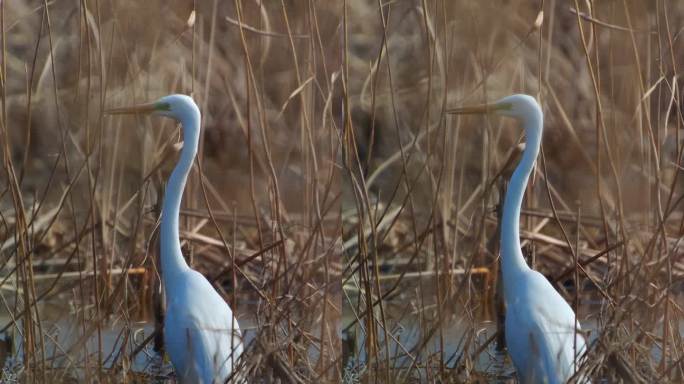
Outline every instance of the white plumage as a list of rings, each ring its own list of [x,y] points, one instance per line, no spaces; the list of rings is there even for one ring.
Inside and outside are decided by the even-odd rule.
[[[524,260],[520,245],[519,230],[520,211],[526,187],[540,149],[543,127],[543,113],[535,98],[519,94],[506,97],[490,105],[460,108],[450,111],[457,114],[476,113],[494,113],[515,118],[521,121],[525,129],[526,145],[523,155],[511,178],[505,198],[501,229],[501,258],[506,308],[505,333],[508,350],[522,383],[565,383],[575,374],[579,362],[586,350],[585,338],[579,333],[580,327],[573,310],[542,274],[531,269]]]
[[[168,95],[153,103],[111,110],[111,114],[136,113],[151,113],[172,118],[181,123],[183,130],[183,148],[178,161],[170,177],[165,190],[162,212],[160,238],[162,279],[166,295],[167,307],[164,322],[164,342],[177,376],[182,383],[223,383],[230,378],[233,383],[243,381],[231,375],[243,348],[239,327],[231,309],[203,275],[189,267],[182,255],[179,237],[179,212],[184,188],[198,150],[201,118],[199,109],[191,97],[184,95]]]

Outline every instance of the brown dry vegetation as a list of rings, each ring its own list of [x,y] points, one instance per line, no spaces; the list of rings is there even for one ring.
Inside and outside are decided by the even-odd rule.
[[[680,2],[597,1],[415,1],[387,2],[351,1],[347,10],[348,38],[344,65],[349,74],[347,125],[347,139],[357,150],[346,157],[344,248],[348,261],[344,284],[344,326],[349,352],[345,354],[346,376],[388,382],[447,382],[507,380],[511,369],[488,370],[481,362],[500,338],[501,296],[498,280],[497,208],[519,152],[511,150],[523,135],[517,123],[505,119],[480,117],[458,118],[444,114],[449,107],[493,101],[512,92],[536,95],[546,113],[543,152],[523,209],[523,244],[531,264],[554,281],[588,327],[592,346],[582,370],[597,380],[632,382],[680,382],[684,377],[682,328],[684,268],[682,186],[682,85],[684,7]],[[461,329],[454,338],[455,324]]]
[[[1,103],[0,148],[3,158],[0,195],[0,328],[13,342],[15,359],[2,378],[29,382],[80,381],[125,382],[168,381],[173,375],[165,365],[139,373],[132,363],[140,353],[153,355],[154,333],[138,334],[138,322],[159,323],[160,305],[156,235],[163,185],[174,163],[180,139],[178,126],[158,118],[104,116],[106,108],[149,101],[171,92],[191,93],[203,112],[203,137],[198,161],[185,193],[180,233],[191,264],[213,280],[251,336],[240,369],[254,382],[454,382],[511,380],[511,367],[492,370],[481,363],[500,341],[501,295],[498,280],[497,208],[519,151],[513,149],[523,135],[515,122],[496,118],[447,116],[446,109],[521,92],[536,96],[545,110],[544,152],[523,208],[523,244],[531,264],[554,281],[590,330],[590,357],[580,369],[595,379],[613,382],[681,382],[684,378],[684,296],[682,152],[684,145],[680,78],[684,56],[684,5],[674,1],[465,1],[434,0],[258,1],[31,1],[1,2]],[[114,350],[105,349],[102,339],[112,328],[120,341]],[[57,324],[65,320],[76,328],[75,337],[64,338]],[[407,328],[419,336],[407,339]]]
[[[152,351],[152,337],[138,339],[132,330],[138,320],[152,321],[159,303],[156,235],[163,185],[174,163],[180,138],[178,127],[162,118],[110,117],[102,114],[106,108],[150,101],[173,92],[192,94],[203,112],[203,134],[199,158],[186,190],[181,222],[181,238],[194,267],[209,276],[237,314],[238,320],[252,337],[240,369],[251,378],[285,382],[319,382],[339,378],[340,347],[336,327],[340,316],[339,185],[334,164],[340,142],[331,113],[332,93],[339,86],[338,10],[312,2],[199,1],[159,1],[3,2],[2,132],[3,170],[0,185],[0,228],[3,325],[25,350],[11,374],[29,383],[75,379],[90,381],[145,381],[154,377],[130,370],[134,353]],[[53,324],[66,318],[80,329],[72,340],[55,337]],[[115,350],[105,350],[101,339],[111,326],[122,340],[136,339],[131,348],[120,342]],[[87,338],[96,342],[95,353],[84,353]],[[63,306],[50,311],[51,302]]]

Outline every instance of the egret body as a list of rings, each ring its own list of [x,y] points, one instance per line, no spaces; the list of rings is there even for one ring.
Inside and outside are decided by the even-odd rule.
[[[179,236],[179,212],[184,188],[198,150],[201,117],[199,109],[191,97],[177,94],[163,97],[156,102],[137,106],[110,110],[110,114],[150,113],[175,119],[183,126],[183,147],[178,161],[168,181],[164,196],[161,220],[160,238],[162,279],[166,295],[166,312],[164,320],[164,339],[165,347],[178,377],[182,383],[223,383],[231,377],[233,367],[243,350],[239,327],[231,309],[203,275],[189,267],[182,255]]]
[[[506,97],[491,105],[459,108],[450,112],[459,114],[472,113],[493,113],[518,119],[525,128],[526,144],[522,157],[511,178],[505,198],[501,229],[501,256],[504,296],[506,307],[505,330],[507,348],[522,383],[565,383],[574,375],[579,360],[586,350],[584,337],[579,333],[580,327],[573,310],[543,275],[529,267],[523,257],[520,244],[519,225],[521,207],[526,187],[540,149],[543,127],[543,113],[535,98],[519,94]]]

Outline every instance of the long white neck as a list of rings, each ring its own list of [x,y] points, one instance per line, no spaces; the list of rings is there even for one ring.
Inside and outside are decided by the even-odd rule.
[[[200,119],[199,110],[194,110],[179,116],[184,135],[183,147],[178,161],[168,181],[165,191],[162,211],[161,232],[160,238],[161,250],[162,277],[165,288],[169,293],[169,282],[173,281],[175,277],[189,269],[188,265],[182,255],[179,236],[179,215],[183,192],[196,155],[199,141]]]
[[[518,273],[530,269],[523,257],[520,244],[520,233],[519,226],[521,207],[526,187],[540,149],[543,125],[543,115],[541,110],[535,102],[533,107],[522,121],[525,131],[526,143],[522,158],[515,170],[509,183],[505,197],[501,231],[502,272],[505,286],[515,285]],[[515,291],[506,287],[506,293]]]

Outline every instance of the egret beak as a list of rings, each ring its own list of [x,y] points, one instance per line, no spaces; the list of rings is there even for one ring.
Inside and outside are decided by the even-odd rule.
[[[147,104],[142,104],[134,106],[116,108],[110,109],[105,111],[106,114],[116,115],[121,114],[147,114],[151,113],[160,109],[157,103],[145,103]]]
[[[460,107],[448,110],[447,111],[448,114],[481,114],[494,113],[500,110],[510,109],[510,104],[506,103],[493,103],[491,104],[485,104],[481,105]]]

